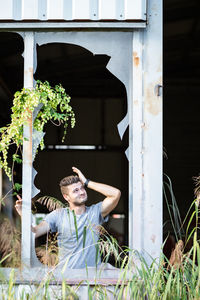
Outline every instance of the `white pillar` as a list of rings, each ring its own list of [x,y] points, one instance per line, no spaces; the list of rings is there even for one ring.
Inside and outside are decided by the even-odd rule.
[[[28,267],[31,265],[31,220],[32,216],[31,211],[32,187],[32,116],[28,121],[28,125],[24,127],[24,136],[27,140],[23,140],[23,156],[22,191],[22,197],[23,201],[22,210],[22,229],[21,254],[22,264]],[[33,77],[34,55],[34,32],[25,32],[24,41],[24,88],[33,88]]]
[[[129,213],[129,244],[132,249],[136,249],[141,253],[142,247],[142,242],[143,238],[142,234],[143,218],[143,154],[143,103],[142,78],[143,73],[142,70],[142,51],[143,47],[142,42],[142,32],[139,30],[135,30],[133,33],[133,74],[132,78],[133,82],[133,87],[132,100],[130,104],[130,147],[129,158],[130,162],[129,175],[129,190],[130,194]]]
[[[148,3],[148,12],[147,19],[148,21],[146,29],[133,32],[133,84],[132,107],[130,114],[130,141],[131,145],[130,168],[130,216],[129,238],[131,248],[138,250],[141,253],[146,253],[145,258],[149,255],[153,258],[158,258],[160,254],[162,242],[162,166],[162,98],[160,85],[162,87],[162,1],[150,0]]]

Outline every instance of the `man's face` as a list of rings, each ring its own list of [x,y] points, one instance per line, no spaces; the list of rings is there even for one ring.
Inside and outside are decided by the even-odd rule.
[[[69,205],[71,204],[77,206],[83,205],[87,200],[87,195],[86,191],[81,182],[77,182],[77,183],[72,184],[68,186],[67,185],[67,189],[68,193],[63,195],[66,200],[68,201]]]

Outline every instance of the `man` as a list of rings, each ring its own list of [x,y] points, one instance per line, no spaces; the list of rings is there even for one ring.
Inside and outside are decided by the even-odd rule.
[[[92,181],[86,178],[80,170],[75,167],[72,167],[73,172],[75,172],[78,176],[69,176],[62,179],[60,183],[61,192],[64,198],[68,203],[69,207],[68,208],[58,209],[52,212],[38,225],[32,227],[32,231],[35,233],[35,237],[38,237],[49,232],[50,230],[58,233],[59,259],[60,263],[65,263],[67,268],[82,268],[90,266],[95,266],[100,263],[100,259],[98,251],[98,240],[99,236],[98,227],[100,225],[108,220],[108,214],[117,206],[121,194],[118,189],[108,185]],[[89,207],[85,205],[87,198],[87,193],[85,189],[85,186],[102,194],[106,197],[103,201]],[[15,206],[18,213],[21,215],[22,200],[19,196]]]

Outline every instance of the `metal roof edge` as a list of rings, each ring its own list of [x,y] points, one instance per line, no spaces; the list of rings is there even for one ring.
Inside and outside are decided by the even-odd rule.
[[[121,29],[127,29],[142,28],[146,28],[146,23],[145,21],[137,22],[23,22],[19,21],[21,22],[0,22],[0,30],[3,29],[56,29],[84,29],[116,29],[120,30]]]

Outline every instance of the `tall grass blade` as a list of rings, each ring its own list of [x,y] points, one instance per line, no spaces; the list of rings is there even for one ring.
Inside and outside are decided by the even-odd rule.
[[[63,278],[62,283],[62,299],[65,300],[66,298],[66,284]]]
[[[10,274],[8,286],[8,300],[12,300],[13,298],[14,293],[13,289],[15,280],[14,277],[15,273],[14,269],[12,269]]]
[[[76,216],[74,210],[72,210],[74,221],[74,223],[76,235],[77,243],[78,241],[79,238],[78,237],[78,232],[77,223]]]
[[[179,210],[173,190],[171,179],[165,174],[164,175],[167,179],[168,183],[164,181],[163,188],[164,195],[166,202],[170,218],[171,222],[177,242],[180,239],[182,239],[184,234],[182,223]],[[171,199],[171,204],[170,206],[166,191],[165,186],[166,186],[169,191]],[[170,208],[172,205],[172,213]]]
[[[83,251],[84,251],[86,240],[87,227],[85,226],[84,225],[83,234]]]

